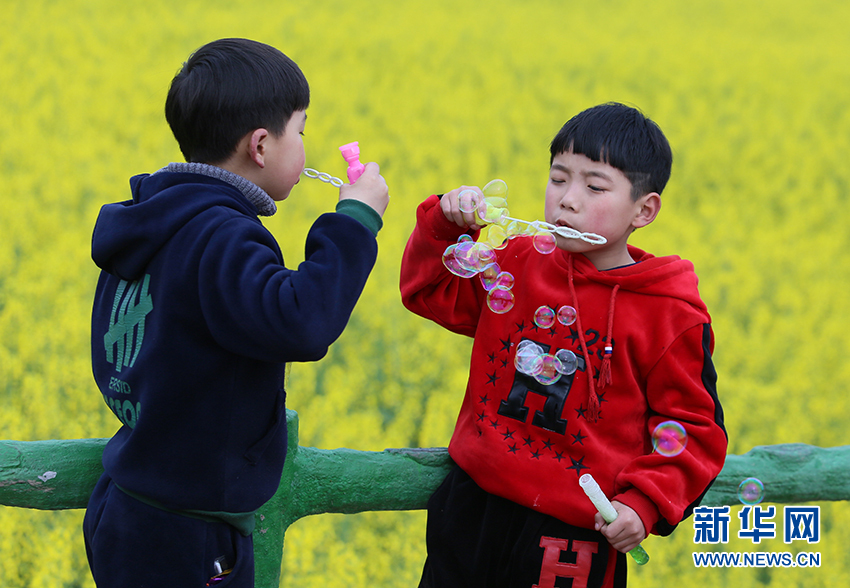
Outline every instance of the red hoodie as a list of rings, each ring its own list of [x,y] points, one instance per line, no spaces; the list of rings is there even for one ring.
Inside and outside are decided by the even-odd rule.
[[[514,275],[515,307],[501,315],[490,310],[485,302],[487,293],[478,277],[462,278],[450,273],[441,262],[445,248],[456,241],[462,230],[444,218],[436,196],[430,197],[417,210],[417,224],[404,252],[401,270],[401,294],[406,308],[455,332],[474,338],[467,389],[448,450],[453,460],[485,490],[582,528],[593,528],[595,509],[577,483],[581,474],[591,473],[607,496],[635,509],[649,532],[666,535],[695,507],[724,465],[727,443],[722,410],[715,391],[716,376],[711,358],[714,343],[709,314],[699,296],[692,264],[675,256],[658,258],[630,246],[635,265],[599,272],[585,256],[558,250],[548,256],[535,251],[529,237],[514,238],[496,255],[501,269]],[[575,352],[579,370],[546,385],[515,369],[516,346],[525,338],[533,341],[553,356],[558,349]],[[652,433],[664,421],[674,421],[686,428],[687,440],[684,451],[672,457],[653,452]],[[552,328],[539,328],[534,321],[535,310],[544,305],[554,310],[570,305],[577,310],[577,322],[566,326],[557,321]]]

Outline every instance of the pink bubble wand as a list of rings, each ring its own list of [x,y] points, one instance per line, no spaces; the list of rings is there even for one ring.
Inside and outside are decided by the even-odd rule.
[[[359,143],[356,141],[342,146],[339,148],[345,161],[348,163],[347,174],[350,184],[354,184],[359,178],[365,170],[365,165],[359,161],[360,152],[359,147]],[[313,168],[305,167],[302,173],[309,178],[318,179],[335,187],[340,187],[344,184],[342,180],[327,173],[319,171]]]

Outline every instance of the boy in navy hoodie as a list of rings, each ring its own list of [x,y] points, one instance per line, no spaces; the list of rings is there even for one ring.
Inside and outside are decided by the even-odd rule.
[[[306,163],[302,138],[309,99],[309,85],[296,63],[271,46],[243,39],[223,39],[207,44],[192,55],[173,80],[166,101],[166,118],[187,161],[131,178],[132,200],[103,206],[94,230],[92,256],[101,271],[94,302],[92,322],[93,374],[104,399],[123,424],[103,452],[104,473],[91,496],[83,525],[89,562],[98,587],[200,587],[210,585],[253,586],[252,514],[272,496],[279,484],[286,452],[284,369],[287,362],[319,360],[342,333],[377,257],[376,237],[390,195],[376,163],[370,163],[355,184],[342,186],[336,212],[319,216],[307,236],[304,262],[295,270],[286,267],[278,245],[258,217],[272,215],[298,181]]]

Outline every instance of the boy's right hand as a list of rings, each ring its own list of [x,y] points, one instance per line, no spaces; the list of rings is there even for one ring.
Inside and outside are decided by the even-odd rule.
[[[480,230],[484,225],[478,224],[478,220],[475,216],[474,212],[465,212],[460,209],[458,198],[459,194],[467,189],[476,192],[479,209],[479,214],[483,215],[486,210],[483,193],[479,187],[475,186],[462,186],[443,195],[440,200],[440,205],[443,213],[447,220],[456,224],[460,227],[465,229]]]
[[[358,200],[370,206],[382,217],[389,203],[389,198],[388,188],[385,180],[380,174],[378,163],[370,162],[365,165],[365,170],[354,184],[345,184],[340,187],[340,195],[339,200],[352,199]]]

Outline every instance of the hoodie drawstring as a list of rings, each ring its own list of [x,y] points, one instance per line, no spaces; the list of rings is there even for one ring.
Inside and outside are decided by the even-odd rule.
[[[605,341],[604,354],[602,364],[597,382],[599,389],[603,388],[612,382],[611,369],[611,360],[613,353],[613,342],[612,338],[614,311],[616,296],[620,286],[616,284],[612,291],[609,306],[607,332]]]
[[[596,382],[593,377],[590,358],[581,321],[581,314],[573,280],[574,273],[572,256],[569,256],[568,265],[568,276],[570,291],[576,313],[576,317],[580,346],[585,359],[588,382],[588,401],[589,417],[592,422],[597,422],[600,404],[596,390],[598,385],[600,390],[612,382],[611,371],[611,360],[613,353],[613,342],[612,338],[614,313],[616,296],[620,286],[615,284],[610,299],[603,362]]]

